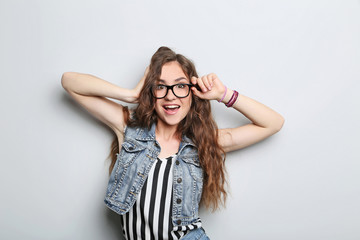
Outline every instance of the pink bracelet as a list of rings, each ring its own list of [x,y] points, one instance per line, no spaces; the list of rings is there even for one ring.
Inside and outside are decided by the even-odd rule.
[[[228,103],[226,104],[225,104],[228,108],[233,106],[233,105],[236,101],[238,97],[239,93],[235,90],[234,89],[233,94],[230,99]]]
[[[221,100],[220,100],[217,102],[222,102],[226,95],[227,91],[227,87],[225,85],[225,91],[223,97],[222,96]]]

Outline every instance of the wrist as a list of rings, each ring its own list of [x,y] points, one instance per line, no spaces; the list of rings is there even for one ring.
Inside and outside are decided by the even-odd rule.
[[[231,107],[235,104],[239,95],[239,93],[235,90],[228,90],[230,91],[225,91],[225,93],[222,98],[221,101],[222,102],[226,105],[226,107],[230,108]]]
[[[130,95],[131,103],[133,103],[137,102],[138,98],[139,98],[140,92],[137,88],[130,90]]]
[[[222,102],[224,99],[227,93],[227,89],[228,90],[226,86],[223,87],[225,87],[223,93],[221,93],[221,96],[220,96],[216,99],[218,102]]]
[[[225,104],[227,104],[230,100],[231,98],[234,93],[234,91],[230,89],[227,89],[227,91],[222,101],[221,102]]]
[[[129,103],[135,103],[138,97],[136,89],[129,89],[121,88],[119,93],[119,97],[117,99],[124,102]]]

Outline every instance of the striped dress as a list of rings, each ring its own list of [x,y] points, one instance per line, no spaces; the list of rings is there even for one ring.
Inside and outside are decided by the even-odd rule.
[[[122,215],[121,219],[124,235],[127,240],[177,240],[186,234],[189,230],[202,227],[200,218],[191,225],[174,228],[171,220],[172,204],[172,197],[173,165],[176,159],[176,154],[167,158],[157,160],[153,165],[150,171],[147,179],[135,203],[128,213]]]

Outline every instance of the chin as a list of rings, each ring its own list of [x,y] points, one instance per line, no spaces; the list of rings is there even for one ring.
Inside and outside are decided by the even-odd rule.
[[[161,121],[161,123],[165,124],[163,125],[172,126],[176,126],[180,124],[180,122],[185,118],[167,118],[169,117],[162,118],[158,117],[158,122]]]
[[[180,120],[165,120],[167,121],[162,121],[165,125],[172,126],[177,126],[181,121],[182,120],[178,121]]]

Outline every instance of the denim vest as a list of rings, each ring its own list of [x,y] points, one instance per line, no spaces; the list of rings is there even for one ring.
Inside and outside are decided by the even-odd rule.
[[[126,127],[124,139],[120,152],[117,156],[117,160],[110,176],[105,199],[106,205],[112,210],[122,215],[129,211],[135,202],[142,188],[150,170],[154,162],[156,161],[161,149],[155,138],[155,124],[153,124],[150,130],[138,127]],[[183,136],[173,169],[173,191],[172,214],[172,219],[174,227],[179,226],[185,226],[192,223],[197,220],[198,216],[199,204],[201,198],[203,185],[203,171],[200,165],[197,149],[192,141],[185,136]]]

